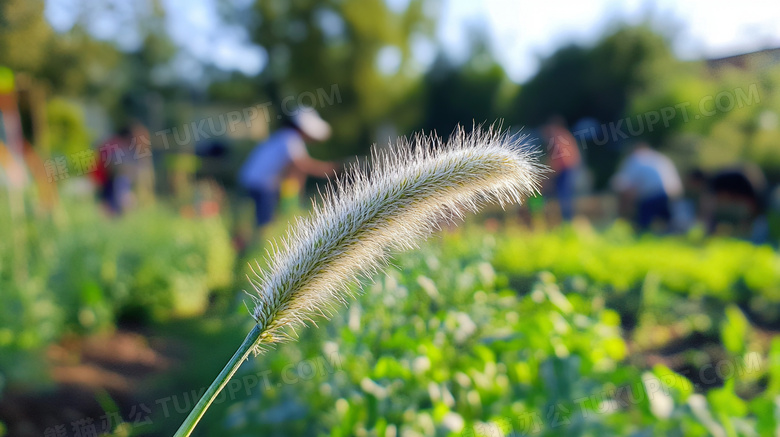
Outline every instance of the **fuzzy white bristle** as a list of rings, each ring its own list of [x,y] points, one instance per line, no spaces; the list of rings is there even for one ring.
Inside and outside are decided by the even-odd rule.
[[[404,140],[384,151],[373,150],[370,172],[355,165],[326,189],[320,204],[315,204],[309,217],[296,220],[291,230],[277,242],[268,258],[268,269],[250,280],[257,293],[252,296],[256,304],[253,315],[262,333],[256,348],[288,338],[285,327],[295,328],[321,316],[328,317],[335,303],[346,303],[351,285],[365,277],[370,277],[386,266],[391,252],[412,248],[440,227],[442,223],[462,218],[465,211],[475,211],[485,203],[496,202],[502,205],[517,203],[538,191],[540,179],[547,169],[537,162],[536,154],[522,138],[509,135],[491,127],[468,134],[459,127],[446,144],[434,136],[417,136],[411,141]]]

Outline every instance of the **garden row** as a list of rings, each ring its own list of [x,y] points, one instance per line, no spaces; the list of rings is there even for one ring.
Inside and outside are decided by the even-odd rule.
[[[769,300],[778,276],[770,267],[777,261],[773,252],[732,241],[693,242],[673,239],[637,239],[616,229],[601,235],[568,230],[538,235],[511,230],[497,238],[474,226],[433,241],[420,251],[398,256],[395,268],[366,287],[364,295],[318,329],[303,330],[299,342],[286,344],[259,357],[237,375],[224,399],[210,410],[204,422],[205,434],[238,435],[425,436],[442,435],[617,435],[756,436],[774,433],[780,422],[776,404],[780,391],[780,341],[763,342],[737,305],[729,301],[736,286]],[[704,361],[691,373],[672,368],[674,363],[637,361],[634,352],[654,347],[637,343],[636,336],[655,337],[682,320],[692,330],[707,332],[722,353],[717,361]],[[610,295],[621,294],[639,298],[635,311],[637,325],[628,333],[620,318],[622,300],[611,301]],[[605,261],[578,262],[603,256],[615,263],[614,275],[588,273],[609,271]],[[698,268],[717,270],[718,281],[698,272]],[[654,255],[664,258],[661,270],[651,262]],[[526,275],[534,278],[526,283],[517,278]],[[700,381],[718,380],[705,388]],[[685,294],[689,284],[696,293]]]
[[[123,218],[109,219],[89,200],[75,201],[51,214],[40,214],[32,209],[12,215],[8,209],[0,208],[0,371],[10,381],[33,381],[37,378],[35,366],[27,365],[24,357],[69,334],[84,334],[112,329],[118,321],[141,322],[202,314],[207,309],[210,294],[216,290],[232,288],[235,256],[225,226],[217,219],[187,219],[160,207],[131,213]]]

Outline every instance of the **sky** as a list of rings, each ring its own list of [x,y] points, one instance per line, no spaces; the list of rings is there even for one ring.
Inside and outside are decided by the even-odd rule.
[[[667,32],[673,32],[675,53],[682,59],[722,57],[772,47],[780,47],[780,7],[775,0],[594,0],[586,1],[552,0],[441,0],[441,10],[435,13],[440,18],[436,38],[453,58],[463,60],[471,31],[479,29],[488,35],[492,50],[514,81],[523,82],[532,76],[538,67],[540,58],[550,55],[560,46],[572,43],[594,44],[609,29],[619,22],[639,23],[650,15],[652,23]],[[198,62],[212,63],[223,69],[240,71],[251,75],[262,69],[267,60],[267,53],[261,48],[252,46],[245,32],[239,28],[226,29],[218,20],[214,0],[162,0],[167,10],[166,24],[174,40],[188,51],[176,64],[182,75],[191,74],[199,68]],[[113,39],[129,48],[139,43],[139,36],[126,26],[107,20],[91,23],[92,32]],[[46,16],[56,29],[64,30],[73,25],[72,4],[81,0],[47,0]],[[120,13],[126,16],[132,8],[142,8],[145,3],[114,0]],[[434,51],[430,42],[420,41],[415,52],[422,58],[431,58]],[[387,0],[391,7],[399,10],[404,8],[409,0]],[[252,0],[231,0],[237,8],[246,7]],[[392,58],[392,53],[385,51],[380,58]]]
[[[727,56],[772,47],[780,47],[780,4],[775,0],[664,0],[650,1],[628,0],[601,0],[579,1],[551,0],[448,0],[442,24],[437,37],[455,52],[465,43],[464,23],[475,23],[489,30],[494,51],[512,79],[521,82],[531,77],[538,67],[539,58],[549,55],[562,45],[572,43],[593,44],[616,22],[640,23],[650,13],[655,24],[675,33],[674,51],[681,59],[695,59]]]

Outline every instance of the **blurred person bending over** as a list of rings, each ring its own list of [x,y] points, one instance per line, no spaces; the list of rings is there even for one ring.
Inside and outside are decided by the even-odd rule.
[[[543,129],[543,134],[546,140],[550,166],[554,172],[553,178],[555,193],[560,206],[561,220],[566,221],[571,221],[575,213],[574,209],[577,173],[581,164],[581,158],[575,138],[567,128],[563,119],[557,116],[552,118]]]
[[[97,154],[98,164],[95,171],[90,174],[97,188],[98,197],[105,211],[110,215],[120,215],[131,207],[133,200],[132,193],[134,172],[132,170],[132,162],[128,163],[132,157],[131,147],[133,139],[133,132],[129,125],[118,129],[116,133],[98,146]]]
[[[767,243],[770,238],[769,222],[766,214],[767,182],[763,173],[759,167],[754,164],[747,163],[722,170],[716,173],[709,182],[709,188],[712,199],[709,212],[708,231],[712,234],[727,235],[748,240],[757,244]]]
[[[325,141],[330,137],[331,129],[328,123],[323,120],[313,108],[301,108],[294,115],[284,122],[283,126],[254,148],[240,170],[239,183],[246,190],[255,203],[255,217],[257,227],[263,227],[271,221],[278,203],[281,183],[285,175],[292,170],[301,174],[322,177],[339,167],[334,163],[316,160],[310,157],[305,144]]]
[[[630,155],[626,158],[618,172],[611,181],[613,189],[619,193],[623,212],[629,204],[635,206],[636,225],[642,231],[648,230],[655,220],[661,219],[667,229],[672,219],[672,202],[682,195],[682,182],[675,166],[671,160],[661,153],[651,148],[645,143],[638,143]]]

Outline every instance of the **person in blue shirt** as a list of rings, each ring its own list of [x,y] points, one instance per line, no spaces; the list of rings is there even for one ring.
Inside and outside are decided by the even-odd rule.
[[[280,185],[285,175],[291,168],[305,175],[322,176],[339,168],[335,163],[320,161],[310,157],[305,144],[325,141],[330,137],[331,129],[328,123],[322,119],[313,108],[301,108],[285,122],[282,128],[272,134],[264,141],[257,145],[239,171],[239,183],[249,194],[255,202],[255,215],[257,227],[261,227],[269,223],[272,219],[279,200]]]
[[[639,142],[634,145],[634,149],[624,161],[617,174],[613,176],[611,183],[614,190],[621,195],[622,210],[629,210],[629,203],[634,203],[636,210],[636,223],[639,230],[648,231],[655,221],[661,220],[665,229],[672,225],[674,204],[682,196],[683,188],[680,176],[673,162],[665,155],[651,148],[647,143]]]

